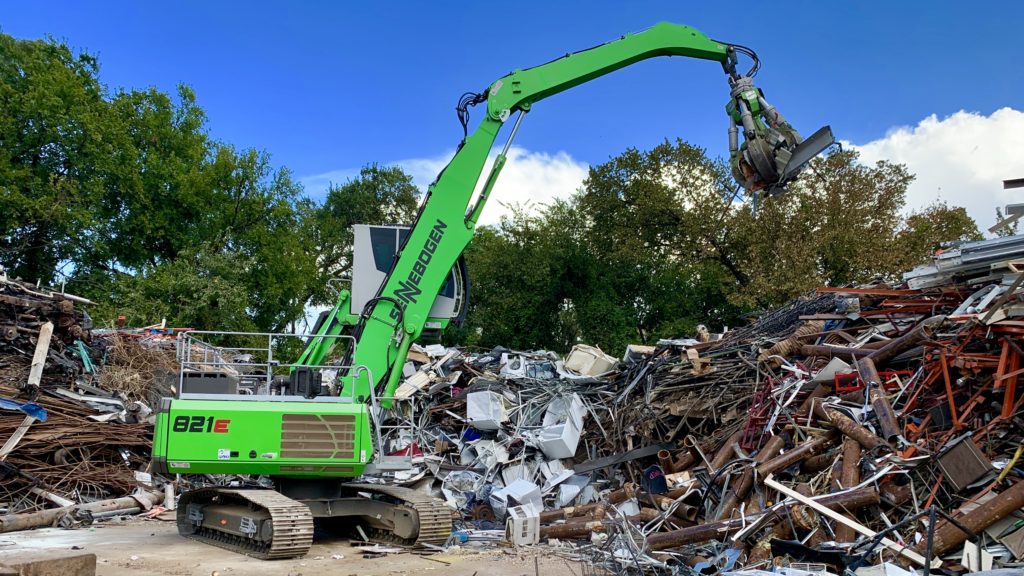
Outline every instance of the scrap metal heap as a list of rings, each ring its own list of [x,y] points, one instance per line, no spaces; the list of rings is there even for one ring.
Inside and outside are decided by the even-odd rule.
[[[1016,391],[1024,350],[1024,308],[1019,267],[1023,237],[973,243],[937,257],[935,266],[908,273],[904,283],[820,289],[744,327],[721,334],[629,347],[621,361],[589,347],[578,347],[563,361],[553,354],[504,350],[475,355],[437,346],[413,351],[400,394],[406,398],[395,412],[414,425],[387,438],[392,450],[419,456],[420,471],[400,474],[395,480],[439,491],[460,514],[463,541],[492,538],[518,544],[575,542],[563,551],[614,572],[710,573],[787,566],[790,574],[918,570],[929,564],[957,571],[1016,566],[1024,557],[1024,469],[1020,468],[1024,395]]]
[[[147,496],[146,489],[152,489],[151,479],[145,474],[152,440],[151,401],[165,390],[155,382],[161,373],[174,367],[174,339],[166,339],[162,348],[147,331],[92,330],[92,321],[82,306],[92,304],[86,299],[7,278],[0,269],[0,478],[0,532],[52,524],[68,526],[91,522],[93,515],[108,514],[114,510],[138,511],[150,507],[159,496]],[[135,498],[117,499],[140,490]]]
[[[509,546],[539,545],[615,573],[695,573],[784,571],[788,574],[897,574],[931,565],[955,572],[1019,566],[1024,557],[1024,468],[1021,464],[1024,395],[1016,390],[1024,368],[1023,236],[975,243],[938,255],[935,264],[906,274],[903,284],[821,288],[736,330],[629,347],[620,360],[581,344],[567,356],[501,349],[478,354],[437,345],[412,348],[394,407],[382,414],[383,454],[412,455],[415,468],[361,480],[407,486],[445,498],[458,519],[449,546],[499,542]],[[72,314],[65,299],[22,293],[32,288],[6,280],[0,324],[14,322],[17,336],[0,345],[0,376],[4,383],[2,499],[9,512],[28,512],[66,499],[76,503],[119,496],[144,483],[150,426],[142,408],[162,379],[153,376],[157,362],[109,361],[115,348],[165,350],[173,335],[88,330],[84,315],[65,327],[83,326],[78,335],[56,328],[42,376],[32,388],[31,360],[46,322],[68,324],[53,314]],[[181,478],[177,481],[249,488],[267,484],[264,478]],[[0,517],[0,531],[27,526],[13,514]],[[104,380],[103,371],[127,364],[132,370]]]

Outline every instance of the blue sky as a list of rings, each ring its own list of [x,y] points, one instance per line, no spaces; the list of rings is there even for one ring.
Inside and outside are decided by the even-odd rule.
[[[992,118],[1003,107],[1024,110],[1024,71],[1020,62],[1019,4],[981,1],[881,2],[608,2],[591,0],[578,2],[288,2],[8,2],[0,19],[0,31],[27,39],[51,35],[100,56],[102,80],[111,88],[152,86],[169,91],[180,81],[194,86],[214,137],[241,146],[262,148],[314,188],[325,179],[340,179],[367,162],[398,162],[425,172],[440,165],[462,136],[453,109],[461,92],[480,89],[513,68],[531,66],[665,20],[693,25],[715,39],[748,45],[758,51],[763,65],[757,80],[770,100],[805,134],[828,122],[840,139],[857,144],[879,143],[874,151],[908,162],[921,147],[913,139],[931,114],[950,137],[947,118],[961,111],[1017,142],[1006,122],[1018,122],[1017,116]],[[542,102],[527,118],[516,142],[522,158],[581,166],[601,162],[629,147],[650,148],[665,138],[682,137],[720,156],[726,153],[725,81],[717,63],[658,58],[632,67]],[[894,151],[885,140],[902,126],[909,127],[910,143]],[[1024,165],[993,165],[999,179],[1024,176]],[[959,194],[949,190],[939,196],[956,201]],[[580,173],[563,175],[568,183]]]

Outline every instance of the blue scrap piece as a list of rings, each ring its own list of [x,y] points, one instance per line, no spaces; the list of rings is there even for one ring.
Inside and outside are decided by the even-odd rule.
[[[45,422],[48,416],[46,410],[41,406],[33,402],[21,403],[8,399],[0,398],[0,409],[4,410],[19,411],[27,415],[35,418],[41,422]]]

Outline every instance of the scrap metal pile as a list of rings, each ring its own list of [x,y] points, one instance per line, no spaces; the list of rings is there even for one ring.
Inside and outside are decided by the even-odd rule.
[[[581,344],[568,355],[498,349],[479,354],[437,345],[412,347],[394,406],[379,417],[385,454],[412,456],[414,468],[363,480],[415,486],[445,499],[459,518],[450,543],[548,544],[552,550],[616,573],[695,573],[785,571],[792,576],[851,572],[892,576],[931,564],[956,572],[1018,566],[1024,555],[1023,395],[1015,389],[1024,369],[1023,235],[964,245],[905,275],[903,283],[820,289],[739,329],[628,348],[621,359]],[[99,510],[148,480],[146,473],[154,399],[172,393],[174,339],[162,332],[92,331],[75,298],[4,279],[0,284],[0,499],[7,514],[45,509],[47,523],[60,520],[53,506],[96,501]],[[182,477],[179,485],[248,482],[271,486],[267,479]],[[149,501],[119,499],[117,506],[144,509],[163,494]],[[1,516],[0,531],[8,529],[8,516]]]
[[[631,346],[621,361],[588,347],[578,347],[563,361],[548,353],[523,353],[499,349],[486,354],[469,354],[436,346],[414,351],[398,396],[407,399],[398,410],[407,427],[392,429],[387,445],[421,463],[420,471],[399,474],[396,480],[430,486],[459,511],[461,540],[504,539],[516,544],[559,543],[572,554],[616,572],[708,573],[787,566],[790,572],[888,574],[942,564],[955,571],[1017,566],[1024,557],[1024,468],[1021,464],[1024,396],[1015,389],[1024,368],[1024,305],[1016,259],[1024,256],[1024,236],[973,243],[938,256],[935,265],[907,273],[903,284],[821,289],[739,330],[687,340],[660,341],[656,347]]]
[[[124,496],[149,483],[148,468],[152,434],[151,409],[153,395],[171,391],[154,384],[160,371],[174,368],[173,339],[169,351],[140,344],[139,339],[114,331],[92,331],[91,319],[81,306],[91,302],[62,292],[51,291],[5,277],[0,270],[0,442],[0,532],[24,527],[17,515],[82,504],[93,504]]]

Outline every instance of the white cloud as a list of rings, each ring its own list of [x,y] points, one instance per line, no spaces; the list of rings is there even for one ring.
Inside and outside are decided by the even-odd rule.
[[[912,127],[900,127],[890,130],[883,138],[854,147],[860,151],[862,161],[871,164],[881,159],[904,164],[917,176],[908,191],[907,200],[908,210],[920,209],[939,198],[954,206],[964,206],[982,231],[995,223],[994,208],[1024,201],[1024,190],[1002,190],[1002,180],[1024,177],[1024,112],[1010,108],[1002,108],[987,116],[972,112],[961,111],[940,120],[934,113]]]
[[[518,205],[534,210],[549,203],[555,198],[567,198],[580,187],[588,171],[588,164],[572,158],[566,151],[553,154],[531,151],[518,147],[511,147],[507,160],[480,218],[480,225],[496,224],[503,215],[511,215],[511,207]],[[436,157],[401,160],[389,163],[401,167],[413,177],[415,183],[424,191],[446,165],[454,152],[450,152]],[[310,197],[318,200],[322,199],[329,184],[340,184],[359,173],[355,170],[338,170],[305,177],[300,179]],[[492,154],[477,187],[478,193],[496,155]]]
[[[341,185],[359,174],[359,169],[344,169],[340,170],[334,170],[320,174],[301,177],[299,181],[302,185],[307,196],[312,199],[318,202],[322,202],[326,196],[328,190],[331,185]]]

